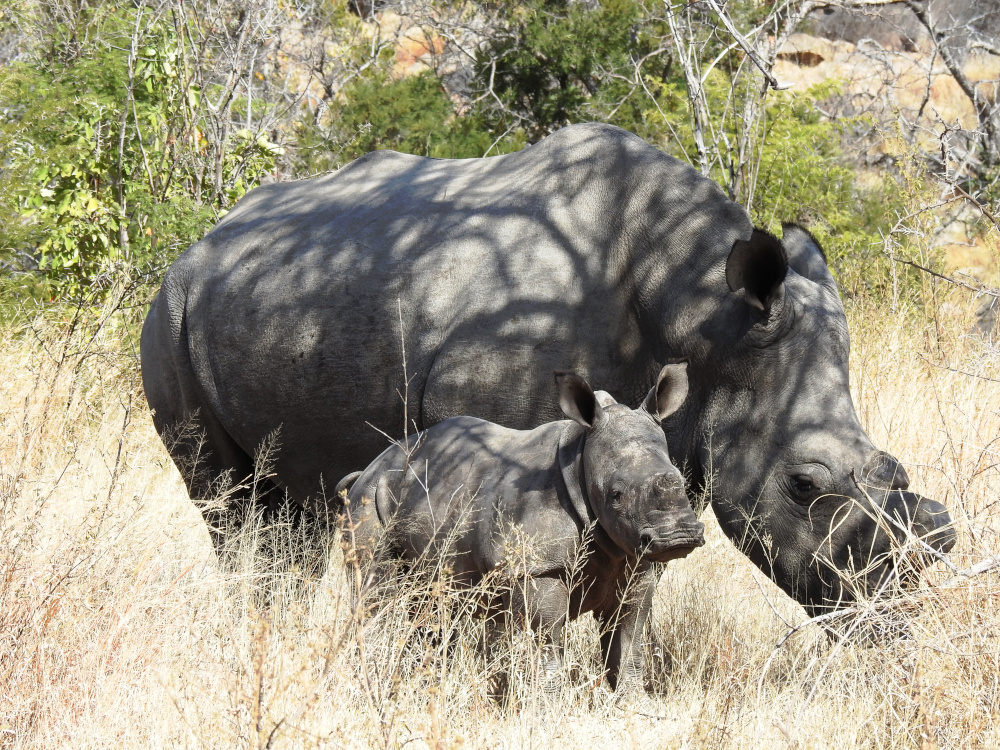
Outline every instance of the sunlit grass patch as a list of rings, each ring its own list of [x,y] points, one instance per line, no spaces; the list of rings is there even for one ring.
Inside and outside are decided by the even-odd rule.
[[[480,652],[481,620],[463,611],[467,597],[434,567],[409,572],[368,593],[361,608],[348,583],[342,548],[334,543],[326,575],[316,582],[295,571],[261,567],[260,541],[283,530],[252,525],[241,538],[236,566],[218,565],[204,524],[152,427],[125,327],[86,321],[35,322],[0,330],[2,409],[0,420],[0,747],[236,747],[576,747],[601,743],[701,747],[986,747],[1000,744],[999,622],[1000,582],[996,569],[963,578],[939,562],[887,607],[858,605],[859,622],[904,622],[910,638],[855,644],[806,621],[806,615],[726,541],[708,511],[706,547],[668,566],[660,581],[646,638],[648,692],[637,700],[616,700],[601,679],[597,624],[587,616],[567,626],[564,674],[555,691],[540,678],[537,642],[511,626],[498,657]],[[961,536],[950,562],[962,571],[1000,555],[1000,353],[970,333],[970,321],[957,304],[927,331],[882,310],[852,310],[853,382],[859,415],[875,443],[903,460],[915,490],[947,504]],[[508,675],[508,694],[498,701],[491,687],[500,668]]]

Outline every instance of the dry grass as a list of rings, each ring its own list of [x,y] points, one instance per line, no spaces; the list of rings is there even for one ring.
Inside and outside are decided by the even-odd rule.
[[[2,409],[0,444],[0,747],[536,747],[606,746],[851,748],[1000,747],[999,574],[990,571],[954,586],[940,563],[927,573],[903,610],[914,638],[870,648],[840,643],[811,625],[775,645],[805,615],[733,549],[709,519],[708,547],[669,567],[660,584],[648,643],[652,690],[645,699],[617,704],[595,677],[599,660],[595,625],[587,617],[570,627],[566,685],[554,693],[539,689],[532,641],[512,636],[504,659],[515,667],[510,700],[502,707],[489,697],[490,669],[474,648],[477,626],[441,604],[453,596],[446,587],[423,578],[381,595],[359,628],[352,613],[340,551],[334,550],[330,574],[306,591],[289,578],[266,609],[255,606],[252,554],[241,574],[224,574],[216,565],[206,531],[151,425],[125,332],[111,316],[103,326],[42,323],[0,330]],[[965,333],[970,325],[955,303],[925,330],[875,310],[854,312],[854,384],[861,418],[876,442],[906,462],[915,488],[948,504],[962,535],[952,561],[961,569],[1000,552],[1000,352]]]

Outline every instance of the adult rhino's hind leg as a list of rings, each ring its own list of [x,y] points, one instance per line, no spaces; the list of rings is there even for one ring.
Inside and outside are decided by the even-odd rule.
[[[154,412],[154,424],[185,483],[188,493],[205,520],[214,549],[223,567],[231,571],[241,570],[248,561],[243,557],[250,552],[256,558],[263,558],[272,573],[284,572],[293,567],[305,578],[321,578],[326,564],[325,534],[297,503],[265,476],[267,472],[233,441],[214,417],[204,409],[198,409],[170,422]]]
[[[256,461],[238,447],[210,416],[195,413],[161,433],[170,454],[183,477],[190,496],[205,520],[213,546],[222,565],[229,571],[243,570],[251,563],[258,573],[278,576],[291,572],[307,580],[319,579],[326,570],[328,546],[333,530],[324,528],[282,489],[268,478],[267,459],[259,456]]]
[[[325,569],[326,557],[325,535],[300,507],[268,478],[267,457],[257,461],[234,441],[205,399],[190,356],[183,285],[169,272],[142,328],[141,350],[143,384],[155,427],[184,480],[190,497],[205,518],[213,546],[223,566],[232,571],[243,567],[242,553],[248,551],[247,541],[263,541],[261,552],[272,557],[267,566],[274,572],[298,567],[303,577],[319,577]],[[249,535],[244,532],[259,527],[259,531],[278,530],[264,535]]]
[[[189,348],[184,274],[173,268],[165,278],[159,293],[152,303],[143,326],[140,345],[142,378],[145,395],[151,409],[154,426],[183,479],[190,497],[205,518],[214,548],[224,562],[232,533],[240,527],[239,484],[251,474],[251,458],[233,441],[203,399],[203,392],[196,378]]]

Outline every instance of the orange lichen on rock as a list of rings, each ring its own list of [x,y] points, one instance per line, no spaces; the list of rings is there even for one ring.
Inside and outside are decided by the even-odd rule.
[[[406,31],[398,41],[395,51],[395,71],[399,74],[414,74],[427,67],[427,63],[424,58],[439,54],[444,50],[444,39],[418,27]]]

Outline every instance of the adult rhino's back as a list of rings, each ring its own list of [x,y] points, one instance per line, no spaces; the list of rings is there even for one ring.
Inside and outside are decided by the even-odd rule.
[[[568,128],[521,152],[489,159],[435,160],[386,152],[371,153],[330,176],[314,180],[264,186],[251,192],[201,241],[184,253],[169,271],[144,327],[142,350],[145,386],[161,435],[186,418],[208,434],[208,444],[197,451],[186,442],[170,448],[195,499],[211,493],[208,480],[228,470],[236,481],[250,473],[251,457],[268,436],[278,432],[274,482],[302,502],[375,458],[391,436],[427,427],[452,415],[470,414],[512,427],[528,428],[557,417],[546,372],[572,367],[615,388],[628,401],[642,397],[665,358],[648,332],[661,324],[657,318],[641,320],[663,251],[687,253],[696,263],[711,265],[709,249],[749,233],[749,220],[712,182],[618,128],[594,125]],[[676,235],[669,248],[656,241],[668,230]],[[208,471],[190,469],[194,452]]]

